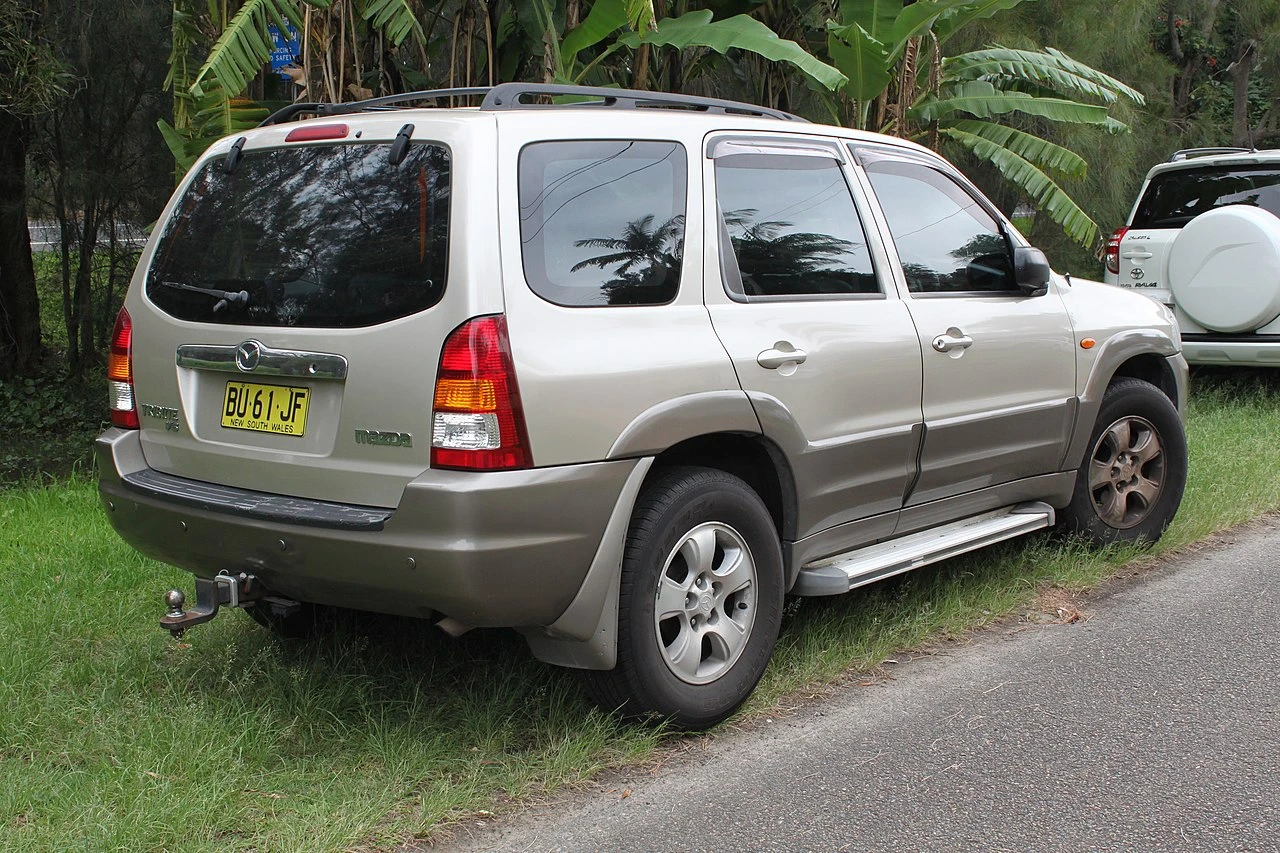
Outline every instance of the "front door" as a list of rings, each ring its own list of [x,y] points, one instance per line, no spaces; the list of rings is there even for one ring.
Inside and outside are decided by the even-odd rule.
[[[912,506],[1035,475],[1056,472],[1070,435],[1076,409],[1074,344],[1071,324],[1061,297],[1051,284],[1047,294],[1029,296],[1014,284],[1010,237],[984,202],[959,179],[926,162],[892,156],[869,155],[861,158],[890,230],[908,288],[907,306],[919,332],[924,372],[923,407],[925,430],[919,477],[905,505]]]

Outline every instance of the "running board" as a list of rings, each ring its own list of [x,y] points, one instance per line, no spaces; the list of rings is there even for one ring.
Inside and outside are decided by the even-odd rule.
[[[964,519],[959,521],[819,560],[802,568],[791,593],[800,596],[836,595],[873,582],[998,542],[1054,525],[1054,509],[1044,502],[1026,502]]]

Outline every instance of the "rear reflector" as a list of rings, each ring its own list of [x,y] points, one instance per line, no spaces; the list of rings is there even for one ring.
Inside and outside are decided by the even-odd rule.
[[[1128,227],[1122,227],[1115,230],[1107,241],[1105,253],[1105,260],[1107,271],[1113,274],[1118,274],[1119,270],[1119,250],[1120,244],[1123,238],[1128,231]]]
[[[348,124],[324,124],[298,127],[290,131],[285,138],[286,142],[311,141],[346,138],[348,132]]]
[[[107,368],[108,392],[111,422],[114,426],[132,429],[139,429],[139,420],[135,404],[131,357],[132,329],[131,318],[123,307],[117,316],[109,347]]]
[[[433,404],[431,463],[433,467],[473,470],[506,470],[532,467],[532,462],[504,316],[492,315],[472,319],[455,329],[446,340],[442,349]]]

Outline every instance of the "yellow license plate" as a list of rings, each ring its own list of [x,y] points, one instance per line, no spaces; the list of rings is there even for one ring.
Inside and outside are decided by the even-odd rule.
[[[303,387],[279,386],[229,381],[225,388],[221,420],[222,427],[296,436],[303,435],[307,417],[310,389]]]

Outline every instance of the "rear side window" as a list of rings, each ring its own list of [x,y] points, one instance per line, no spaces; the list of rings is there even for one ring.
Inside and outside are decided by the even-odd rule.
[[[726,284],[744,296],[800,296],[880,293],[863,228],[840,164],[833,158],[769,154],[735,154],[715,159],[716,188],[724,235],[728,236],[737,270],[727,267]]]
[[[368,326],[422,311],[438,302],[445,289],[449,238],[450,156],[443,146],[414,143],[401,164],[391,165],[387,144],[304,146],[246,152],[228,175],[220,158],[207,162],[188,187],[160,239],[146,282],[146,296],[163,311],[182,320],[243,325],[336,328]]]
[[[1159,174],[1152,178],[1134,215],[1131,228],[1180,228],[1196,216],[1214,209],[1231,205],[1247,205],[1261,208],[1280,217],[1280,170],[1273,166],[1257,167],[1213,167],[1190,169],[1176,169]]]
[[[687,167],[684,147],[675,142],[613,141],[560,141],[530,144],[522,150],[519,162],[520,229],[525,277],[532,290],[546,300],[563,306],[652,305],[670,302],[677,294],[682,264]]]

